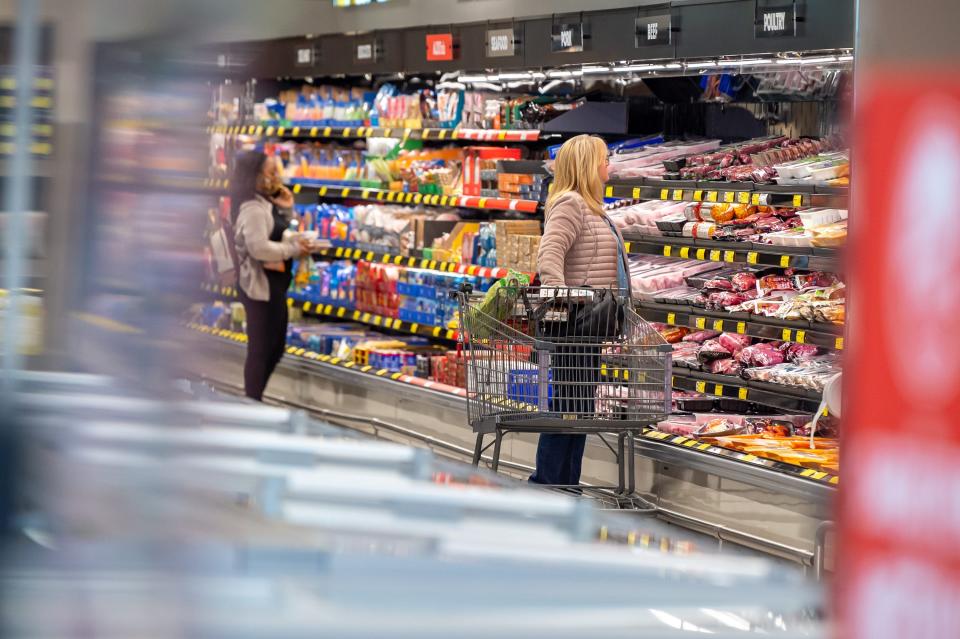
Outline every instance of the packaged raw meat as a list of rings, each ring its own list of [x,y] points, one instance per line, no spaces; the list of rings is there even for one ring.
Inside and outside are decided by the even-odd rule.
[[[698,353],[700,349],[700,344],[689,342],[681,342],[673,345],[672,361],[675,366],[682,366],[688,368],[699,368],[700,364],[698,357]]]
[[[821,392],[826,382],[839,371],[839,359],[834,355],[824,355],[793,363],[783,363],[767,367],[748,368],[743,371],[742,375],[747,379],[800,387]]]
[[[756,230],[748,226],[737,226],[735,222],[726,226],[718,227],[715,231],[712,239],[730,241],[751,241],[751,237],[756,235]]]
[[[816,346],[807,344],[793,344],[785,343],[785,349],[781,348],[784,352],[786,361],[791,362],[796,362],[812,358],[816,356],[820,353],[820,349]]]
[[[744,420],[744,433],[761,435],[767,437],[772,437],[779,438],[792,436],[795,428],[791,422],[767,417],[751,417]]]
[[[818,271],[794,276],[794,282],[795,288],[802,291],[809,288],[826,288],[835,285],[839,280],[835,274]]]
[[[687,436],[691,436],[698,427],[695,421],[683,421],[676,418],[671,419],[658,423],[656,427],[658,431],[674,435]]]
[[[744,348],[737,354],[737,360],[746,367],[762,367],[771,366],[783,363],[785,360],[785,355],[771,343],[762,343]]]
[[[732,352],[728,350],[717,340],[707,340],[700,348],[697,355],[698,359],[701,363],[706,363],[714,361],[718,359],[728,358],[732,357]]]
[[[749,290],[753,290],[756,285],[757,279],[753,273],[747,272],[743,272],[735,275],[731,278],[732,289],[735,291],[741,292]]]
[[[699,297],[700,293],[698,290],[687,286],[679,286],[656,292],[653,296],[654,300],[660,303],[673,304],[687,304]]]
[[[718,359],[713,361],[708,364],[707,369],[710,373],[724,375],[739,376],[743,369],[743,366],[736,360],[732,358],[726,359]]]
[[[743,432],[743,427],[739,425],[722,418],[715,418],[701,425],[693,434],[698,437],[719,437],[735,435]]]
[[[667,343],[672,344],[679,342],[688,334],[690,333],[690,329],[685,327],[669,326],[664,326],[664,328],[658,330],[658,331]]]
[[[723,347],[735,356],[743,349],[751,344],[752,338],[748,336],[732,333],[723,333],[717,340]]]
[[[757,283],[758,289],[764,292],[782,290],[794,290],[795,288],[793,282],[790,277],[777,275],[769,275],[759,278]]]
[[[703,291],[734,291],[734,285],[732,281],[728,279],[714,278],[705,281],[702,287]]]
[[[718,223],[731,221],[735,217],[734,206],[726,204],[715,204],[710,210],[710,214],[713,220]]]
[[[684,336],[682,341],[687,342],[693,342],[701,344],[706,341],[717,337],[721,334],[715,331],[705,330],[687,334],[689,335]]]
[[[706,307],[711,310],[723,310],[729,307],[736,306],[755,298],[757,294],[756,291],[747,291],[743,292],[719,292],[713,293],[707,296]]]

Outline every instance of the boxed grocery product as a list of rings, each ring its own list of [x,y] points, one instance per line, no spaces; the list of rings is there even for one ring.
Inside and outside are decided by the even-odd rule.
[[[539,238],[534,242],[532,238],[537,238],[541,235],[540,222],[533,220],[498,220],[495,230],[497,253],[497,266],[510,268],[512,263],[520,261],[530,264],[529,256],[532,255],[532,263],[535,267],[537,252],[539,248]],[[519,243],[515,242],[511,244],[510,237],[515,235],[530,238]],[[536,272],[536,268],[524,269],[518,269],[527,272]]]
[[[463,172],[462,191],[463,195],[480,196],[483,188],[483,171],[492,171],[495,177],[497,160],[519,160],[521,156],[521,149],[505,147],[464,147],[463,152]],[[492,180],[496,185],[496,177]]]

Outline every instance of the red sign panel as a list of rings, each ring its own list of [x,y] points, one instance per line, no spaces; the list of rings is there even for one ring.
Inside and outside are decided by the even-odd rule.
[[[848,639],[960,637],[960,385],[960,232],[960,198],[956,194],[960,165],[960,77],[946,67],[938,74],[896,69],[865,75],[859,70],[854,150],[849,272],[851,309],[844,369],[843,484],[840,496],[840,538],[836,608],[840,623],[838,636]]]
[[[444,34],[431,34],[426,36],[426,59],[429,61],[449,61],[454,59],[453,35],[449,33]]]

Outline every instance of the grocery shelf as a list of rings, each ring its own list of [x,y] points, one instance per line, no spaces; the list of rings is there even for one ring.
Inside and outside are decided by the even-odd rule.
[[[414,268],[434,270],[456,274],[498,279],[507,276],[509,272],[507,268],[493,267],[486,267],[432,259],[423,257],[406,256],[373,250],[366,250],[356,247],[345,246],[322,249],[315,252],[315,256],[340,259],[361,260]],[[532,278],[535,274],[527,273]]]
[[[791,492],[809,495],[814,483],[819,497],[830,498],[839,484],[839,476],[815,469],[806,468],[721,447],[697,439],[663,433],[654,429],[648,429],[638,439],[638,446],[643,455],[668,463],[682,463],[686,466],[741,481],[746,474],[751,473],[763,484],[778,482],[784,490],[787,478],[795,480]],[[736,464],[732,474],[730,461]]]
[[[829,498],[839,483],[839,477],[826,473],[719,447],[685,437],[671,435],[648,428],[637,440],[638,450],[645,456],[665,462],[676,463],[710,472],[739,481],[750,483],[768,490],[777,490],[810,498]],[[378,383],[396,383],[408,385],[411,391],[436,393],[435,397],[455,402],[456,407],[466,411],[466,395],[464,389],[382,369],[376,369],[296,347],[287,347],[286,353],[289,358],[323,375],[338,376],[348,375],[355,379],[374,380]],[[199,332],[242,346],[246,343],[246,336],[242,333],[191,323],[188,327]]]
[[[462,388],[449,385],[434,381],[384,369],[378,369],[372,366],[358,364],[352,361],[314,352],[302,347],[286,346],[286,354],[317,365],[330,368],[346,369],[371,376],[381,378],[451,396],[465,398],[466,390]],[[246,334],[224,329],[218,329],[196,323],[188,323],[187,327],[202,333],[215,336],[239,344],[247,344],[247,338]]]
[[[164,176],[152,174],[147,177],[140,177],[124,174],[108,174],[97,177],[97,182],[101,185],[110,187],[137,190],[171,189],[184,194],[225,195],[228,187],[228,180],[216,180],[182,176]]]
[[[299,299],[294,295],[287,298],[288,307],[299,309],[305,316],[357,322],[376,327],[434,339],[453,341],[458,340],[458,331],[449,328],[405,321],[395,318],[387,317],[374,313],[346,307],[335,303],[317,302]],[[203,285],[202,289],[228,299],[234,299],[238,297],[237,290],[231,287],[221,287],[213,285]]]
[[[819,409],[822,393],[798,387],[746,380],[734,376],[712,374],[674,366],[672,381],[672,386],[676,389],[700,393],[720,397],[743,400],[790,412],[805,413],[816,413]]]
[[[699,202],[714,202],[777,206],[820,206],[847,208],[849,204],[849,189],[845,187],[806,187],[759,184],[751,182],[733,182],[727,183],[711,181],[704,182],[677,180],[611,180],[605,188],[605,198]]]
[[[298,300],[293,297],[287,297],[288,306],[300,309],[305,316],[320,317],[363,323],[377,328],[381,328],[429,338],[456,341],[459,333],[455,330],[440,326],[427,325],[414,322],[403,321],[397,318],[386,317],[375,313],[349,308],[330,303],[316,303],[309,301]]]
[[[838,252],[827,248],[799,248],[776,246],[746,242],[731,242],[685,238],[644,235],[624,233],[626,253],[652,255],[717,262],[737,263],[786,268],[791,267],[795,268],[836,272],[840,269],[841,263]]]
[[[514,211],[529,213],[536,213],[540,211],[540,205],[537,201],[473,196],[449,196],[445,195],[413,193],[382,189],[324,184],[307,181],[297,181],[290,186],[295,195],[315,188],[319,198],[329,198],[352,199],[402,204],[416,204],[426,206],[457,207],[483,210]]]
[[[636,302],[635,307],[638,314],[646,320],[699,330],[710,330],[748,335],[752,337],[804,344],[809,344],[835,350],[844,350],[843,326],[829,324],[801,321],[790,321],[753,315],[746,313],[728,313],[720,311],[710,311],[696,307],[649,302]]]
[[[454,141],[513,142],[534,142],[541,138],[540,130],[502,129],[470,129],[426,128],[347,126],[313,126],[309,124],[291,124],[290,126],[268,125],[242,125],[227,126],[221,125],[208,127],[207,132],[236,136],[240,135],[264,137],[325,139],[333,138],[362,139],[376,137],[421,140]]]

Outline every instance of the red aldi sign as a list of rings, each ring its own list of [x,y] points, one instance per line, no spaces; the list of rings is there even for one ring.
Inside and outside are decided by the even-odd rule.
[[[850,273],[848,347],[844,363],[843,484],[840,497],[840,546],[838,558],[836,610],[840,620],[838,636],[844,639],[882,639],[960,637],[960,328],[960,195],[960,81],[954,69],[944,68],[938,73],[893,68],[879,73],[859,70],[850,248],[847,261]]]
[[[449,33],[443,34],[430,34],[426,36],[426,59],[429,61],[450,61],[454,59],[453,35]]]

